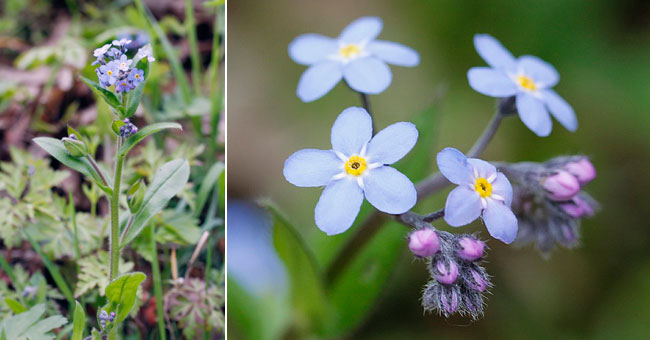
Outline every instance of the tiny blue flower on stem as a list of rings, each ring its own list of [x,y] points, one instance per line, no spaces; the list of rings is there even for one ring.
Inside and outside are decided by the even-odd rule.
[[[489,163],[475,158],[468,158],[455,148],[446,148],[437,154],[437,164],[442,174],[451,182],[459,186],[451,191],[446,201],[444,219],[450,226],[458,227],[471,223],[481,215],[491,236],[506,243],[511,243],[516,238],[518,226],[517,220],[510,208],[512,202],[513,192],[512,187],[506,176]]]
[[[122,55],[118,61],[117,62],[118,67],[120,71],[128,71],[132,62],[126,55]]]
[[[383,24],[381,19],[376,17],[362,17],[349,24],[336,39],[317,34],[305,34],[298,37],[289,45],[289,55],[297,63],[309,66],[300,78],[297,90],[298,97],[305,102],[310,102],[320,98],[328,92],[343,78],[354,91],[368,94],[377,94],[382,92],[391,84],[392,74],[386,63],[401,66],[412,67],[419,64],[419,55],[415,50],[400,44],[376,39],[382,29]]]
[[[112,43],[115,46],[121,47],[129,44],[133,41],[132,40],[124,38],[123,38],[119,40],[113,40]]]
[[[99,79],[102,85],[106,87],[113,85],[116,81],[119,74],[119,70],[115,61],[112,61],[107,64],[99,66],[99,70],[100,74]]]
[[[552,128],[552,123],[549,113],[555,117],[564,127],[573,132],[577,129],[578,124],[576,116],[572,107],[551,88],[559,82],[559,74],[553,66],[535,56],[526,55],[516,58],[493,37],[486,34],[477,34],[474,38],[475,47],[480,56],[487,62],[490,67],[473,67],[468,72],[469,85],[476,91],[489,96],[503,98],[512,96],[516,98],[516,106],[519,117],[526,126],[537,135],[544,137],[550,135]]]
[[[414,185],[406,176],[388,165],[396,162],[406,155],[414,146],[418,137],[418,132],[413,123],[401,122],[390,125],[372,137],[372,119],[365,109],[357,107],[346,108],[339,116],[332,127],[331,136],[332,150],[305,149],[298,151],[286,159],[284,167],[284,177],[292,184],[302,187],[315,187],[326,186],[315,208],[315,220],[318,227],[329,235],[339,234],[347,230],[353,223],[358,213],[364,197],[378,210],[391,214],[401,214],[411,209],[416,203],[417,195]]]
[[[133,68],[130,72],[128,78],[128,80],[132,82],[133,86],[136,87],[139,83],[143,81],[144,77],[144,71],[142,70],[137,69]]]
[[[94,50],[93,55],[95,57],[100,58],[104,56],[107,52],[111,46],[111,44],[106,44],[101,47]]]

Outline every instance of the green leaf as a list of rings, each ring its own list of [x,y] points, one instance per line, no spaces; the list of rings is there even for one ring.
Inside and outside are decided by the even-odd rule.
[[[196,200],[196,208],[195,215],[200,215],[207,200],[208,196],[212,190],[216,188],[217,182],[220,176],[225,170],[225,166],[222,162],[218,162],[213,164],[205,176],[200,186]]]
[[[78,262],[80,269],[78,278],[75,289],[75,297],[79,297],[87,292],[97,289],[100,296],[104,296],[106,287],[109,283],[108,277],[109,277],[108,267],[109,263],[109,254],[105,251],[99,251],[95,254],[91,254],[85,257],[81,258]],[[132,270],[134,266],[133,262],[126,262],[120,256],[119,270],[119,274],[123,274]]]
[[[146,279],[146,275],[141,272],[133,272],[120,276],[112,281],[106,288],[106,294],[109,304],[109,309],[106,313],[114,312],[117,314],[113,325],[121,323],[128,315],[132,308],[135,302],[137,290],[141,283]]]
[[[92,340],[102,340],[102,336],[100,332],[97,329],[93,328],[92,330],[91,337],[92,335]]]
[[[116,136],[120,136],[120,128],[125,125],[124,121],[115,119],[117,120],[113,120],[111,127],[112,131],[114,132]]]
[[[275,249],[284,263],[291,281],[291,301],[294,311],[304,314],[298,320],[304,320],[310,323],[303,328],[315,330],[319,333],[324,328],[329,312],[324,290],[322,277],[311,252],[295,230],[273,205],[267,203],[266,206],[271,213],[273,224],[273,237]]]
[[[86,145],[83,141],[65,137],[61,139],[64,145],[64,146],[68,152],[72,157],[78,157],[76,158],[82,157],[88,154],[88,149]]]
[[[68,136],[73,135],[75,135],[76,136],[78,140],[83,141],[83,137],[82,136],[77,130],[72,127],[68,125],[67,127],[68,135]]]
[[[282,335],[285,331],[290,320],[290,307],[284,295],[274,294],[268,294],[256,296],[247,291],[228,273],[227,282],[228,291],[226,309],[228,312],[227,328],[229,335],[234,334],[233,338],[246,339],[267,340],[282,339]]]
[[[82,340],[83,336],[83,333],[85,325],[85,318],[86,318],[84,310],[81,304],[75,300],[76,304],[74,312],[73,325],[73,333],[70,340]]]
[[[327,290],[329,301],[333,304],[334,310],[331,314],[335,319],[329,327],[327,336],[336,337],[348,333],[358,326],[364,319],[382,291],[394,268],[396,263],[406,248],[405,238],[407,231],[403,225],[388,219],[388,221],[364,248],[359,252]],[[420,137],[415,147],[405,159],[395,166],[414,182],[426,176],[431,170],[433,153],[431,153],[435,139],[436,132],[433,128],[435,124],[437,108],[433,106],[416,117],[414,121],[420,132]],[[347,232],[356,232],[359,225],[363,223],[366,219],[357,219],[356,225]]]
[[[129,92],[126,105],[126,111],[124,117],[128,118],[134,115],[140,103],[143,92],[145,85],[144,81],[136,86],[136,88]]]
[[[185,160],[181,159],[177,159],[164,164],[155,173],[151,183],[145,192],[141,207],[134,215],[134,221],[131,227],[123,237],[124,241],[120,246],[123,247],[135,238],[142,230],[146,225],[150,218],[163,209],[171,198],[175,196],[185,185],[189,178],[190,170],[189,163]]]
[[[5,302],[14,313],[15,314],[19,314],[24,312],[28,310],[21,304],[17,301],[13,299],[6,297],[8,298],[4,298]]]
[[[93,179],[98,184],[100,188],[106,188],[102,183],[102,181],[90,163],[87,158],[77,158],[70,155],[61,140],[48,137],[38,137],[33,139],[34,142],[46,151],[53,157],[65,165]],[[105,175],[105,177],[110,185],[110,180]]]
[[[109,106],[122,111],[121,104],[120,100],[115,93],[104,88],[98,83],[91,80],[82,76],[81,75],[81,80],[85,83],[99,96],[104,99]]]
[[[138,143],[146,137],[161,130],[166,129],[178,129],[182,130],[182,126],[180,124],[171,122],[165,122],[161,123],[156,123],[148,125],[139,130],[137,133],[126,139],[123,145],[120,147],[119,152],[121,155],[125,155]]]
[[[55,337],[49,332],[67,323],[67,319],[61,315],[51,316],[45,319],[41,320],[41,318],[45,312],[46,308],[45,304],[38,304],[29,310],[20,314],[11,317],[4,320],[0,326],[0,334],[7,339],[16,340],[49,340]]]

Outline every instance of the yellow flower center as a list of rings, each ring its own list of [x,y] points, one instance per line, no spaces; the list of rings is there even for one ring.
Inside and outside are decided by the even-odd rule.
[[[492,185],[484,178],[478,178],[475,185],[475,190],[478,192],[480,196],[484,198],[490,196],[492,191]]]
[[[520,75],[516,78],[520,86],[530,91],[535,91],[536,87],[534,81],[530,78],[524,75]]]
[[[367,166],[366,161],[364,158],[357,156],[351,156],[345,164],[345,169],[347,173],[351,175],[358,176],[360,175],[366,170]]]
[[[134,77],[135,79],[139,79],[140,78],[139,74],[135,74]]]
[[[110,70],[109,70],[105,73],[107,73],[107,75],[111,76],[113,72]]]
[[[351,58],[356,56],[361,52],[361,48],[359,45],[355,44],[350,44],[342,46],[339,50],[339,54],[345,58]]]

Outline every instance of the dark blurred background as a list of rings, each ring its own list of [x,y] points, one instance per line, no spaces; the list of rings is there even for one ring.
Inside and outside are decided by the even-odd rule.
[[[489,298],[485,318],[475,322],[462,318],[444,319],[436,315],[425,315],[420,304],[420,293],[429,276],[423,263],[412,260],[405,243],[403,254],[379,300],[363,324],[349,337],[357,339],[402,339],[415,337],[509,339],[647,339],[650,333],[650,117],[650,2],[641,0],[461,1],[457,0],[349,1],[263,1],[239,0],[228,3],[228,188],[230,197],[250,199],[269,197],[286,213],[315,252],[320,265],[328,263],[327,236],[314,225],[313,209],[321,190],[297,188],[284,181],[282,170],[285,157],[302,148],[329,148],[330,125],[344,108],[360,104],[358,96],[341,84],[323,98],[311,103],[302,103],[295,94],[297,82],[305,67],[294,63],[287,55],[287,46],[297,35],[314,32],[334,37],[351,21],[366,14],[380,16],[385,22],[380,39],[403,43],[419,51],[422,62],[416,69],[393,67],[393,83],[384,93],[371,97],[377,125],[382,128],[395,121],[408,120],[437,101],[436,126],[423,127],[437,130],[436,142],[431,149],[431,171],[435,170],[435,154],[446,145],[467,150],[490,119],[495,100],[472,91],[465,76],[469,67],[486,65],[474,50],[472,38],[475,33],[489,33],[496,37],[516,56],[530,53],[552,63],[562,76],[555,89],[574,107],[580,124],[576,133],[569,133],[555,121],[551,137],[538,138],[517,119],[507,119],[482,157],[487,160],[542,161],[560,154],[589,154],[598,171],[598,178],[585,188],[602,203],[602,212],[582,224],[582,245],[575,250],[558,249],[546,260],[531,246],[519,249],[491,240],[487,267],[495,285]],[[442,206],[448,190],[418,206],[418,211],[430,211]],[[480,231],[485,239],[489,236],[477,221],[461,231]],[[443,221],[435,226],[449,230]]]

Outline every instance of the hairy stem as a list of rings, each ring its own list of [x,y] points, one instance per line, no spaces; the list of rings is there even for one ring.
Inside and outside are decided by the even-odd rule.
[[[163,299],[161,279],[156,240],[155,239],[155,231],[152,224],[149,228],[149,237],[151,250],[152,262],[152,272],[153,276],[154,292],[156,299],[156,308],[157,320],[159,335],[159,339],[166,340],[165,325],[165,320],[163,312]]]
[[[326,272],[326,282],[329,284],[335,282],[339,275],[354,258],[359,251],[372,239],[390,217],[402,224],[409,227],[419,228],[431,222],[444,216],[444,211],[438,211],[426,216],[421,216],[410,211],[399,215],[392,215],[383,213],[376,210],[357,229],[355,233],[346,243],[333,261],[329,265]],[[479,156],[485,149],[490,141],[494,136],[504,116],[498,108],[493,117],[484,131],[467,153],[467,157],[473,158]],[[450,184],[448,181],[441,173],[437,172],[419,182],[416,186],[418,197],[418,201],[437,192]]]
[[[111,211],[111,232],[109,241],[110,245],[110,260],[109,281],[111,281],[118,275],[119,257],[120,253],[119,248],[119,199],[121,179],[123,164],[125,156],[118,153],[122,143],[122,138],[118,136],[116,152],[116,159],[114,181],[112,196],[110,201]]]

